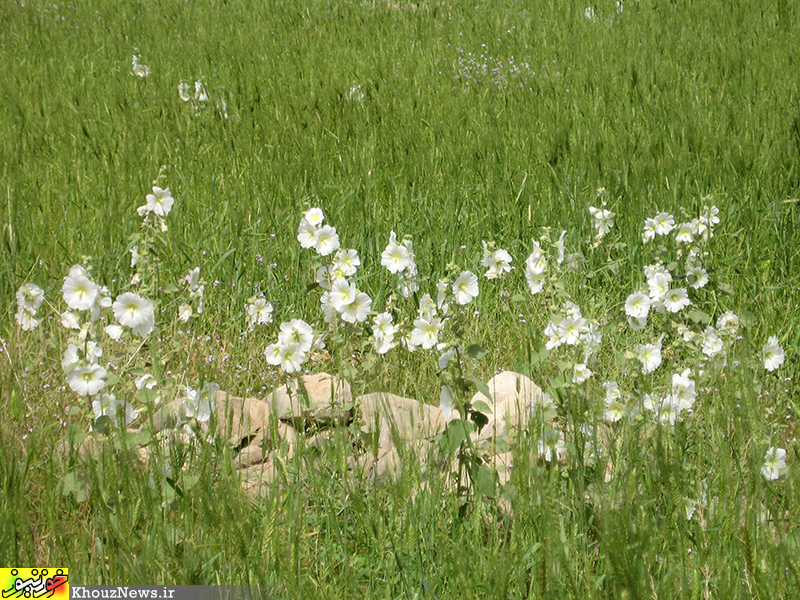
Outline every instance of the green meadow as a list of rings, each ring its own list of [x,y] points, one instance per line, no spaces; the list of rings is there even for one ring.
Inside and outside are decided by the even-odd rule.
[[[89,584],[248,584],[278,598],[794,598],[800,594],[800,450],[797,444],[800,325],[800,7],[788,0],[742,2],[635,0],[597,2],[553,1],[196,1],[4,0],[0,13],[0,566],[69,568],[70,582]],[[106,386],[140,413],[132,427],[146,426],[154,398],[133,387],[133,376],[154,374],[167,402],[210,381],[233,394],[263,399],[291,374],[265,357],[283,322],[302,318],[327,342],[301,368],[348,378],[355,396],[384,390],[439,407],[441,385],[472,380],[473,391],[503,369],[526,374],[553,397],[551,424],[566,442],[563,461],[545,459],[539,449],[544,429],[532,426],[518,437],[509,483],[490,489],[472,479],[467,492],[454,491],[448,470],[409,464],[393,481],[366,480],[347,466],[355,447],[348,427],[333,428],[325,448],[303,447],[267,493],[255,498],[242,492],[229,447],[211,435],[161,450],[173,470],[166,478],[129,448],[131,438],[96,420],[91,399],[69,386],[63,354],[76,332],[62,327],[62,287],[72,265],[82,265],[112,299],[132,291],[155,302],[154,332],[114,342],[93,328],[109,376]],[[376,353],[371,341],[373,316],[385,310],[410,332],[425,292],[436,300],[438,279],[465,271],[478,275],[481,294],[453,310],[443,333],[469,349],[454,380],[433,348]],[[373,301],[368,322],[325,323],[314,271],[331,260],[298,244],[298,224],[312,207],[320,207],[345,248],[357,249],[361,262],[353,281]],[[626,320],[626,298],[648,286],[644,268],[661,260],[692,299],[690,308],[652,312],[645,330]],[[602,331],[602,342],[589,359],[568,344],[547,349],[546,329],[569,299]],[[413,240],[419,290],[405,299],[380,259],[392,231]],[[643,394],[663,395],[686,368],[696,383],[697,401],[672,424],[661,423],[644,407]],[[702,217],[712,205],[720,210],[712,235],[676,243],[674,231],[643,244],[644,220],[668,212],[677,225]],[[154,186],[169,188],[175,201],[160,231],[136,213]],[[21,327],[15,293],[28,281],[45,291],[34,329]],[[514,270],[495,280],[483,277],[483,240],[511,253]],[[741,325],[712,352],[685,330],[705,334],[730,310]],[[535,239],[549,263],[543,292],[533,294],[524,272]],[[274,306],[273,322],[249,328],[246,305],[259,295]],[[609,418],[606,383],[614,380],[630,399],[622,419]],[[197,266],[204,286],[202,311],[188,295],[185,276]],[[614,211],[614,226],[600,239],[589,206]],[[557,263],[555,242],[563,230],[566,252],[581,255],[575,270]],[[644,373],[636,352],[657,342],[660,366]],[[774,336],[786,357],[776,369],[766,368],[764,350]],[[701,261],[710,282],[696,290],[686,272],[690,261]],[[784,449],[786,466],[768,477],[766,454]],[[595,375],[584,384],[573,381],[573,365],[584,361]],[[88,455],[75,449],[87,434],[105,440]],[[583,437],[602,448],[587,463]],[[461,439],[441,452],[472,453]],[[137,268],[130,265],[134,244],[146,254]],[[177,315],[186,303],[194,312],[185,323]],[[104,307],[103,326],[115,321],[110,307]],[[147,75],[132,72],[134,54]]]

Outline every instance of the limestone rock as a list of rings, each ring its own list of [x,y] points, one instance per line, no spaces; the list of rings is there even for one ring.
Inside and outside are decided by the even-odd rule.
[[[274,390],[267,398],[266,402],[278,418],[291,421],[308,421],[326,424],[334,422],[345,423],[352,417],[352,394],[349,382],[326,373],[318,373],[301,377],[304,390],[300,390],[300,383],[295,380]]]
[[[222,391],[217,391],[214,396],[217,422],[217,434],[227,439],[235,447],[241,446],[243,440],[255,437],[259,432],[266,433],[270,427],[269,423],[271,414],[270,405],[258,399],[237,397]]]
[[[516,430],[524,426],[534,405],[541,402],[544,395],[543,391],[527,376],[511,371],[506,371],[495,376],[486,383],[492,397],[488,399],[482,392],[478,392],[472,397],[472,402],[481,401],[486,403],[492,411],[492,415],[488,415],[489,423],[473,435],[473,441],[485,441],[495,438],[504,439],[511,444]]]
[[[436,435],[444,429],[446,422],[442,413],[438,408],[386,392],[377,392],[358,397],[356,402],[360,409],[359,426],[364,433],[378,433],[378,448],[384,448],[395,441],[408,443],[427,439]]]

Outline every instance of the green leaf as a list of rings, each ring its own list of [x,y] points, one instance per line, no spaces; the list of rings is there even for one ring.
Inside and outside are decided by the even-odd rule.
[[[480,465],[475,469],[474,478],[476,492],[492,499],[496,495],[497,475],[494,469],[491,468],[486,465]]]
[[[481,380],[476,379],[471,377],[470,381],[474,384],[478,391],[482,393],[487,399],[491,399],[492,397],[491,393],[486,383]]]
[[[708,314],[700,310],[695,309],[688,312],[687,314],[689,319],[696,323],[711,324],[712,318]]]
[[[755,326],[757,322],[757,318],[752,312],[744,310],[740,312],[739,316],[741,324],[746,328],[749,328]]]
[[[119,380],[119,376],[115,373],[110,371],[107,371],[106,379],[105,381],[107,386],[112,386],[116,384]]]
[[[524,302],[526,298],[524,295],[520,294],[515,294],[510,298],[511,302],[518,303]]]
[[[477,400],[473,402],[472,401],[471,406],[472,410],[488,415],[492,414],[492,411],[488,404],[480,400]]]
[[[172,294],[177,292],[181,290],[175,285],[176,284],[170,283],[162,288],[161,292],[168,294]]]
[[[139,390],[134,397],[134,400],[146,405],[152,405],[155,401],[159,394],[156,389],[150,389],[144,388]]]
[[[70,406],[66,411],[66,415],[69,416],[75,416],[80,414],[82,409],[78,406]]]
[[[480,359],[487,354],[487,350],[479,345],[475,344],[471,344],[467,349],[467,355],[475,359]]]
[[[74,495],[77,502],[81,503],[86,501],[88,498],[88,488],[77,473],[73,471],[69,471],[61,480],[62,494],[63,496]]]
[[[721,292],[727,295],[734,295],[734,288],[730,285],[726,283],[722,282],[716,282],[716,286],[719,290]]]
[[[102,434],[107,435],[111,432],[113,428],[113,424],[110,418],[105,415],[103,415],[95,420],[93,429],[97,432]]]
[[[70,424],[67,428],[66,434],[66,438],[69,444],[73,446],[78,446],[86,439],[87,435],[85,431],[84,432],[82,428],[75,424]]]

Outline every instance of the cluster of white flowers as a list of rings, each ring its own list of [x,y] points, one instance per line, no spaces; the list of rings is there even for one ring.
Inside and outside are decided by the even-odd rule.
[[[277,343],[268,345],[265,350],[266,359],[269,364],[281,367],[284,372],[288,374],[300,371],[314,343],[313,331],[310,325],[301,319],[294,319],[281,324]]]
[[[150,74],[150,70],[147,65],[141,64],[139,55],[134,54],[132,58],[132,74],[142,78],[146,77]]]
[[[417,268],[411,239],[406,237],[401,244],[397,242],[397,237],[394,231],[391,231],[389,242],[381,256],[381,265],[385,267],[390,273],[400,275],[400,280],[398,287],[402,295],[407,298],[413,293],[419,290],[419,285],[417,279]]]
[[[219,389],[219,385],[215,383],[207,383],[200,390],[196,390],[187,385],[185,395],[178,408],[178,413],[181,418],[186,421],[196,420],[199,424],[209,421],[212,413],[215,409],[215,394]]]
[[[38,286],[30,282],[22,285],[16,292],[17,310],[15,317],[18,324],[26,331],[30,331],[37,327],[40,323],[35,317],[44,300],[44,291]]]
[[[535,295],[543,291],[546,280],[546,275],[548,268],[548,263],[543,251],[541,245],[538,241],[533,240],[533,250],[526,261],[526,268],[525,275],[531,294]]]
[[[601,241],[606,234],[612,229],[615,224],[614,217],[616,216],[615,213],[606,208],[605,207],[605,201],[600,209],[593,206],[588,207],[593,220],[593,225],[596,230],[595,240],[597,245]]]
[[[298,230],[297,238],[303,248],[307,249],[312,248],[321,256],[328,256],[338,249],[340,245],[339,238],[335,227],[323,224],[325,217],[321,209],[317,208],[312,208],[306,212],[300,223]]]
[[[595,351],[600,345],[602,341],[602,334],[598,322],[587,319],[582,315],[580,307],[568,300],[563,305],[561,312],[553,316],[545,328],[544,334],[547,339],[546,348],[550,350],[557,348],[562,345],[576,346],[582,348],[584,352],[583,367],[590,359]]]

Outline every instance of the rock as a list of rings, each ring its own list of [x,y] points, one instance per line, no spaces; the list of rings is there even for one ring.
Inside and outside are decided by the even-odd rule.
[[[217,429],[217,435],[226,438],[233,447],[238,447],[242,445],[242,441],[254,437],[260,432],[267,433],[270,427],[269,423],[271,412],[270,405],[258,399],[237,397],[222,391],[216,391],[214,397],[216,407]]]
[[[543,391],[529,378],[524,375],[510,371],[506,371],[495,376],[486,383],[492,397],[488,399],[482,392],[478,392],[472,397],[472,402],[481,401],[486,403],[492,411],[492,415],[488,415],[489,423],[478,432],[473,433],[473,441],[486,441],[499,438],[511,443],[516,430],[525,425],[530,414],[531,407],[541,402],[544,397]]]
[[[386,392],[379,392],[360,396],[355,402],[360,409],[359,428],[365,433],[378,433],[377,447],[383,448],[395,442],[416,442],[426,440],[438,434],[444,429],[446,422],[442,413],[438,408]]]
[[[274,459],[271,456],[266,462],[256,465],[248,467],[239,471],[241,486],[243,491],[251,497],[260,497],[265,495],[274,481],[280,477],[280,468]]]
[[[249,444],[242,448],[240,452],[233,461],[234,468],[244,468],[265,462],[277,451],[284,459],[291,459],[294,455],[297,443],[297,434],[291,426],[279,421],[275,426],[269,426],[249,440]]]
[[[320,424],[347,423],[352,417],[352,394],[349,382],[326,373],[311,374],[301,377],[305,393],[300,388],[299,382],[295,380],[274,390],[265,401],[279,419],[296,422],[300,421]]]

